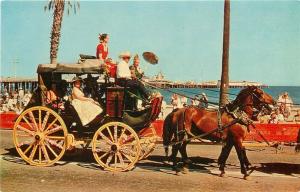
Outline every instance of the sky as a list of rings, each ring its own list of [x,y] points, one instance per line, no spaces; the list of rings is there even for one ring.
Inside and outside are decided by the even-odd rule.
[[[142,60],[141,64],[147,75],[152,76],[162,71],[166,79],[177,81],[192,81],[199,82],[220,79],[222,58],[224,1],[132,1],[128,2],[104,1],[80,1],[80,10],[76,14],[64,15],[58,54],[58,62],[69,63],[75,63],[80,53],[94,55],[98,40],[98,33],[106,33],[110,34],[109,51],[109,56],[117,61],[118,55],[121,51],[127,50],[134,54],[141,54],[145,51],[153,51],[159,58],[159,64],[151,65]],[[241,0],[239,1],[231,1],[231,8],[229,70],[230,80],[235,81],[241,80],[261,82],[270,85],[289,85],[300,86],[300,0],[286,1],[267,1]],[[50,37],[52,22],[52,11],[45,12],[43,8],[47,1],[8,1],[1,1],[1,76],[12,76],[35,77],[37,65],[41,63],[49,63]]]

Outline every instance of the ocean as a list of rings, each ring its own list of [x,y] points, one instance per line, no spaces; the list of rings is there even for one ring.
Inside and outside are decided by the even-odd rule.
[[[217,88],[173,88],[168,90],[170,90],[170,91],[182,94],[193,98],[196,94],[200,94],[204,92],[207,96],[210,102],[218,102],[219,100],[219,89]],[[269,86],[271,87],[263,88],[263,89],[266,93],[270,94],[275,100],[277,100],[279,95],[284,92],[288,92],[290,96],[294,103],[300,106],[300,86]],[[158,89],[159,92],[164,96],[164,100],[170,105],[172,93],[166,90],[162,89]],[[238,94],[242,88],[230,88],[229,91],[230,94]],[[234,100],[236,96],[234,95],[229,95],[229,100]]]

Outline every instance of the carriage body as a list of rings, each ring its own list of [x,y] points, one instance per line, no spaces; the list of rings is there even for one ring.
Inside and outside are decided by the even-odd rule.
[[[101,167],[113,171],[124,171],[132,169],[135,163],[140,159],[145,158],[153,151],[157,137],[154,129],[151,124],[159,116],[162,99],[163,98],[159,97],[147,102],[147,104],[143,110],[137,110],[131,106],[137,100],[128,93],[130,88],[117,86],[114,79],[110,79],[106,77],[96,59],[88,59],[78,64],[40,64],[37,69],[39,86],[35,91],[31,100],[27,106],[17,119],[14,126],[14,132],[13,137],[16,148],[21,157],[29,164],[39,166],[49,166],[60,160],[66,150],[70,150],[78,146],[91,149],[96,160]],[[71,87],[70,76],[82,76],[87,75],[84,81],[91,85],[87,90],[89,95],[95,100],[99,102],[104,111],[91,122],[84,126],[80,123],[79,117],[71,103]],[[57,90],[57,100],[48,102],[47,94],[54,86]]]

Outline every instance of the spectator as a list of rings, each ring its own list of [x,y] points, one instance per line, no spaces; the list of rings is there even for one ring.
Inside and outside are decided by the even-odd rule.
[[[160,115],[161,119],[164,119],[165,118],[165,114],[164,113],[166,110],[167,106],[166,101],[163,100],[161,106],[161,111]]]
[[[277,114],[273,112],[272,114],[271,112],[270,118],[268,122],[270,124],[277,124],[278,123],[278,119],[276,115]]]
[[[296,122],[300,122],[300,110],[298,110],[296,115],[294,117],[294,121]]]
[[[289,117],[290,113],[283,103],[282,103],[279,108],[279,111],[284,117],[286,119]]]
[[[188,102],[188,101],[187,97],[182,96],[181,99],[181,101],[182,107],[186,107]]]
[[[182,108],[181,100],[180,99],[177,94],[173,94],[172,98],[171,103],[173,107],[173,109]]]
[[[208,99],[205,93],[203,93],[205,92],[201,93],[201,95],[199,99],[199,107],[202,108],[207,108],[208,106]]]
[[[7,109],[12,111],[16,111],[17,110],[16,106],[17,102],[16,98],[15,100],[13,95],[12,94],[8,100],[7,105]]]
[[[282,113],[279,112],[281,111],[277,108],[275,111],[276,116],[278,120],[278,122],[284,122],[285,121],[284,117]]]
[[[22,102],[23,100],[23,106],[27,106],[27,105],[29,102],[31,98],[32,94],[31,95],[30,91],[27,91],[25,95],[24,96]]]
[[[288,118],[288,116],[289,116],[291,112],[291,108],[293,104],[293,102],[291,98],[289,96],[287,92],[285,92],[281,95],[280,95],[277,101],[277,102],[280,106],[283,105],[288,114],[286,114]]]

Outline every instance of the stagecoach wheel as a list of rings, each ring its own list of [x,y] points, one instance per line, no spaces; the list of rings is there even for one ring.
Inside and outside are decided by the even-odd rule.
[[[13,136],[14,144],[18,153],[25,161],[31,165],[38,166],[48,166],[52,165],[56,162],[62,157],[64,153],[66,148],[67,132],[66,126],[62,118],[54,111],[48,108],[41,106],[37,106],[28,109],[21,113],[17,119],[14,125],[13,132]]]
[[[124,171],[131,170],[139,159],[140,151],[141,151],[140,144],[138,136],[134,130],[126,124],[119,122],[112,122],[105,124],[98,129],[94,135],[92,142],[92,151],[95,159],[99,164],[102,168],[112,171]]]
[[[140,142],[141,148],[141,152],[139,160],[145,159],[152,153],[156,146],[156,143],[158,138],[156,132],[155,127],[151,124],[149,127],[144,129],[139,132]]]

